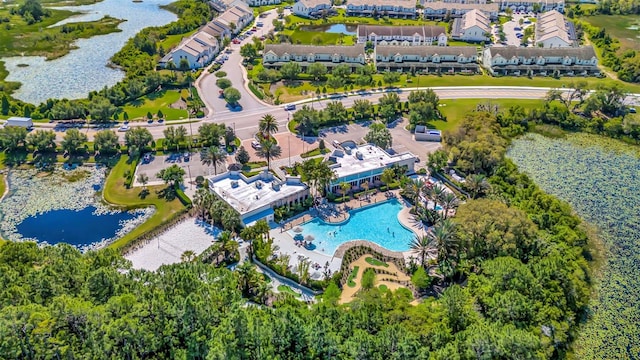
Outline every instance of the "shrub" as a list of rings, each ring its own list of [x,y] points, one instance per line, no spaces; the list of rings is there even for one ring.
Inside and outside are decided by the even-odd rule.
[[[205,180],[204,176],[200,175],[198,175],[195,180],[196,183],[198,187],[200,187],[204,184]]]
[[[192,202],[191,201],[181,188],[178,186],[176,186],[175,190],[177,198],[181,201],[182,204],[188,207],[191,207]]]
[[[215,74],[216,77],[221,78],[228,76],[226,75],[228,74],[224,71],[217,71]]]

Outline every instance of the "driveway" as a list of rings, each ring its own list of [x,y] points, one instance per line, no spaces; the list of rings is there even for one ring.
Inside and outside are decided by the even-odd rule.
[[[226,78],[230,80],[235,88],[240,91],[241,97],[239,103],[242,109],[238,111],[234,111],[229,109],[225,100],[219,96],[219,92],[220,88],[216,85],[217,77],[207,71],[202,72],[204,74],[199,80],[197,88],[202,99],[217,117],[221,115],[231,116],[245,112],[260,110],[264,108],[265,104],[253,96],[248,88],[244,78],[245,72],[242,62],[243,58],[240,54],[240,48],[244,45],[252,42],[253,37],[259,37],[266,34],[274,28],[272,21],[278,17],[275,9],[265,13],[267,15],[263,18],[257,17],[253,23],[261,22],[265,25],[259,29],[251,36],[246,38],[238,44],[231,43],[228,48],[232,50],[231,54],[221,53],[229,57],[224,63],[219,70],[227,73]]]
[[[516,33],[524,33],[524,29],[528,27],[533,25],[533,23],[520,25],[519,23],[520,19],[525,19],[531,17],[526,14],[516,14],[514,13],[511,20],[503,24],[503,30],[505,34],[506,38],[507,46],[521,46],[521,39],[516,36]],[[522,30],[515,31],[515,28],[518,27]]]

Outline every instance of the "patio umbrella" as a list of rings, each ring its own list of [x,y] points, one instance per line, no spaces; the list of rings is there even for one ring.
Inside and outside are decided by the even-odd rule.
[[[304,240],[304,238],[302,234],[297,234],[294,236],[294,240],[296,241],[300,241]]]
[[[303,229],[299,227],[295,227],[293,231],[297,233],[301,233],[303,230]]]
[[[310,235],[307,235],[304,239],[309,242],[311,242],[315,239],[314,236]]]

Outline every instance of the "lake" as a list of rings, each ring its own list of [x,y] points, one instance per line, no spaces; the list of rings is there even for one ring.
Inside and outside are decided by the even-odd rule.
[[[302,26],[298,29],[301,31],[319,32],[336,33],[341,33],[347,35],[355,35],[357,31],[357,25],[335,24],[328,24],[326,25],[312,25]]]
[[[45,242],[49,244],[66,243],[80,247],[107,239],[113,238],[123,225],[125,221],[129,221],[135,218],[135,214],[127,212],[120,212],[100,213],[96,207],[91,206],[80,210],[65,209],[48,211],[40,215],[32,216],[17,225],[17,230],[23,237],[35,239],[39,242]]]
[[[574,354],[575,359],[638,359],[640,346],[640,277],[640,148],[615,140],[589,134],[571,134],[562,139],[549,139],[534,133],[514,141],[507,155],[544,190],[569,203],[579,216],[597,227],[606,248],[605,259],[596,289],[598,296],[590,303],[591,318],[579,331]]]
[[[55,25],[61,25],[65,23],[95,21],[107,15],[119,19],[127,20],[117,26],[123,31],[89,38],[77,40],[75,44],[79,47],[63,57],[47,62],[44,57],[36,56],[11,57],[1,59],[9,72],[7,80],[21,82],[22,86],[12,95],[17,98],[36,105],[50,98],[64,98],[73,99],[86,97],[90,91],[99,90],[106,86],[112,86],[125,77],[124,71],[106,66],[110,58],[132,37],[142,29],[148,27],[165,25],[177,19],[176,15],[159,7],[170,3],[174,0],[146,0],[140,3],[135,3],[130,0],[106,0],[92,5],[59,7],[61,9],[82,12],[81,15],[73,16]],[[19,64],[30,65],[25,67]]]

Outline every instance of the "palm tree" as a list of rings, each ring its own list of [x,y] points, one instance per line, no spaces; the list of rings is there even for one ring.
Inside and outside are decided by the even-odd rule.
[[[281,148],[277,144],[275,140],[270,138],[266,139],[262,138],[260,141],[261,148],[257,149],[256,153],[259,157],[267,159],[267,166],[270,171],[270,162],[272,158],[276,158],[280,157],[282,152]]]
[[[193,206],[196,211],[201,211],[201,216],[204,221],[206,212],[210,208],[213,198],[210,192],[205,188],[199,188],[196,192],[193,199]]]
[[[236,273],[238,276],[238,281],[239,287],[241,291],[244,296],[248,296],[251,292],[254,285],[257,277],[256,275],[257,273],[252,263],[247,261],[242,264],[236,268]]]
[[[343,197],[342,201],[344,202],[346,197],[347,192],[348,192],[351,187],[351,186],[349,183],[343,182],[340,185],[340,187]]]
[[[191,250],[187,250],[182,253],[180,258],[182,262],[190,262],[194,260],[196,256],[195,252]]]
[[[211,220],[211,224],[213,227],[216,222],[219,223],[221,220],[223,212],[225,211],[227,207],[223,201],[221,200],[216,200],[211,203],[208,212]]]
[[[369,195],[368,191],[370,186],[368,180],[366,181],[361,185],[365,190],[365,197],[367,200]]]
[[[225,230],[234,231],[240,226],[240,222],[239,215],[236,211],[231,208],[227,208],[222,214],[221,219],[222,226]]]
[[[263,137],[268,138],[273,134],[278,131],[278,126],[276,118],[270,114],[266,114],[260,119],[259,124],[259,130]]]
[[[445,219],[434,226],[427,234],[427,236],[437,252],[438,264],[443,268],[447,266],[453,267],[457,256],[458,244],[458,240],[455,234],[455,225],[450,220]]]
[[[148,175],[145,174],[147,173],[140,173],[137,179],[140,184],[142,184],[143,190],[143,191],[146,190],[146,184],[148,183],[149,179]]]
[[[203,165],[210,166],[214,166],[214,174],[217,175],[217,165],[224,165],[226,162],[227,153],[219,148],[212,146],[202,151],[201,156],[201,161]]]
[[[487,192],[491,188],[487,180],[485,175],[481,174],[474,174],[468,176],[465,180],[465,184],[470,193],[471,197],[474,199],[483,194]]]
[[[445,192],[443,196],[441,197],[444,213],[444,218],[447,219],[449,210],[455,208],[458,204],[458,200],[456,196],[456,195],[451,192]]]
[[[424,186],[424,182],[420,179],[412,180],[406,184],[403,190],[403,195],[408,198],[413,204],[417,204],[421,192]]]
[[[416,235],[412,240],[409,245],[410,249],[419,255],[421,267],[425,267],[425,262],[427,257],[433,250],[431,239],[429,236],[420,236]]]
[[[441,203],[442,199],[442,198],[446,192],[445,188],[442,186],[438,184],[437,184],[429,188],[426,188],[426,192],[425,196],[434,202],[434,208]]]

